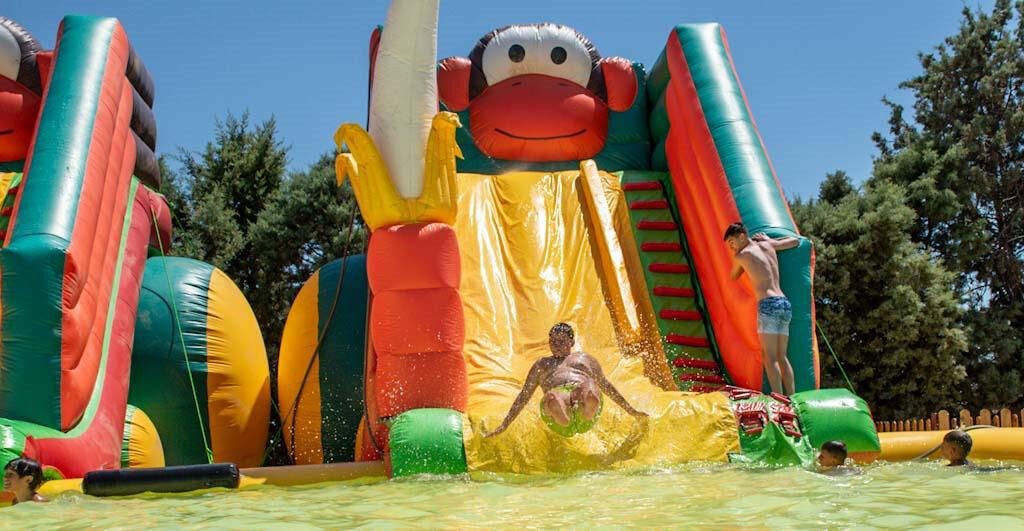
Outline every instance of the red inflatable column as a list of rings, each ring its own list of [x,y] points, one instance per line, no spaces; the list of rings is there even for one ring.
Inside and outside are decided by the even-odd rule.
[[[462,354],[464,338],[464,319],[459,289],[461,270],[458,243],[453,228],[445,223],[415,223],[384,227],[372,232],[367,255],[367,274],[373,297],[370,319],[370,336],[376,356],[375,381],[375,399],[378,417],[392,417],[410,409],[425,408],[445,408],[465,412],[468,388],[465,361]]]

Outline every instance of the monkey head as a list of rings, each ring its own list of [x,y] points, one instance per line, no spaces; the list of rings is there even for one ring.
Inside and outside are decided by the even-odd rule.
[[[25,159],[35,128],[42,92],[42,84],[36,55],[43,50],[36,40],[22,27],[6,17],[0,17],[0,163]]]
[[[603,149],[608,131],[609,111],[621,112],[630,108],[637,95],[638,83],[630,61],[620,58],[602,58],[590,41],[578,32],[565,26],[548,23],[510,26],[495,30],[482,37],[467,58],[451,57],[440,62],[438,73],[439,97],[448,109],[457,112],[469,109],[469,130],[477,146],[487,156],[500,159],[539,162],[576,160],[591,158]]]

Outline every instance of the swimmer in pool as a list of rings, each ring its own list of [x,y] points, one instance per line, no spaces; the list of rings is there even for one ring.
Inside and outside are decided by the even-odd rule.
[[[941,449],[943,456],[949,461],[947,466],[956,467],[962,466],[970,468],[974,466],[967,458],[971,450],[973,443],[971,436],[964,431],[958,430],[949,431],[944,437]]]
[[[1008,466],[979,466],[975,464],[967,459],[973,445],[972,437],[965,431],[961,430],[954,430],[949,432],[944,436],[941,448],[942,454],[949,462],[947,466],[952,467],[962,467],[962,470],[981,473],[1020,470],[1020,467]]]
[[[43,502],[48,501],[36,491],[43,482],[42,466],[34,460],[25,457],[12,460],[5,467],[3,477],[3,486],[5,490],[13,493],[16,498],[12,501],[12,505],[24,502]]]
[[[823,444],[817,459],[819,465],[818,472],[825,475],[832,476],[842,476],[859,474],[860,470],[854,467],[846,466],[846,460],[848,455],[847,448],[844,442],[839,440],[832,440]]]
[[[539,385],[545,392],[541,405],[541,416],[553,431],[565,437],[588,431],[596,422],[602,407],[602,393],[607,395],[628,413],[640,419],[649,415],[633,408],[606,378],[598,361],[582,351],[573,351],[575,341],[573,328],[565,323],[558,323],[549,331],[549,344],[552,355],[538,360],[532,366],[521,390],[512,405],[504,421],[492,432],[484,436],[491,437],[505,431],[526,405]]]

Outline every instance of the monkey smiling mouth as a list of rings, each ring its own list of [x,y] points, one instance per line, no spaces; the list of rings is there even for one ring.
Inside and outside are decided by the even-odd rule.
[[[3,135],[12,133],[15,131],[12,129],[8,130],[0,130],[0,135]]]
[[[525,140],[549,140],[567,138],[578,136],[586,132],[586,129],[582,129],[573,133],[561,135],[542,137],[529,137],[516,135],[503,130],[499,128],[495,128],[495,131],[511,138]]]

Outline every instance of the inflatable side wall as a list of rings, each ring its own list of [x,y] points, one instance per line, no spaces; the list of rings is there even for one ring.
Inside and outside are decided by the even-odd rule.
[[[169,216],[164,198],[152,190],[159,186],[155,154],[155,122],[152,116],[153,84],[144,66],[134,53],[120,24],[112,18],[69,16],[62,21],[53,53],[37,53],[33,63],[22,61],[22,69],[36,65],[41,88],[40,108],[27,153],[0,255],[0,303],[3,307],[0,399],[0,433],[3,446],[0,462],[24,454],[56,468],[65,475],[78,476],[89,470],[119,467],[136,305],[147,250],[157,229],[169,237]]]
[[[752,234],[763,232],[772,237],[800,236],[757,130],[731,58],[725,34],[719,24],[691,24],[676,26],[650,74],[647,87],[652,102],[651,127],[657,147],[652,158],[655,169],[669,169],[686,236],[692,253],[698,257],[696,268],[722,358],[732,379],[741,386],[759,390],[764,386],[760,349],[756,328],[756,297],[746,277],[735,283],[729,277],[733,257],[721,238],[728,224],[741,220]],[[809,240],[802,238],[798,248],[779,253],[782,289],[794,305],[788,352],[795,374],[797,391],[819,387],[818,358],[815,336],[811,280],[813,276],[813,251]]]
[[[208,264],[192,259],[176,257],[154,257],[147,260],[139,298],[132,354],[132,367],[128,400],[147,414],[159,432],[167,465],[205,464],[211,462],[232,462],[241,467],[261,466],[268,434],[270,409],[270,379],[265,347],[256,318],[240,290],[224,272]]]
[[[360,424],[364,414],[366,329],[368,301],[368,289],[365,254],[333,261],[322,267],[303,285],[292,304],[283,332],[278,366],[277,385],[286,448],[295,464],[313,464],[354,461]]]

